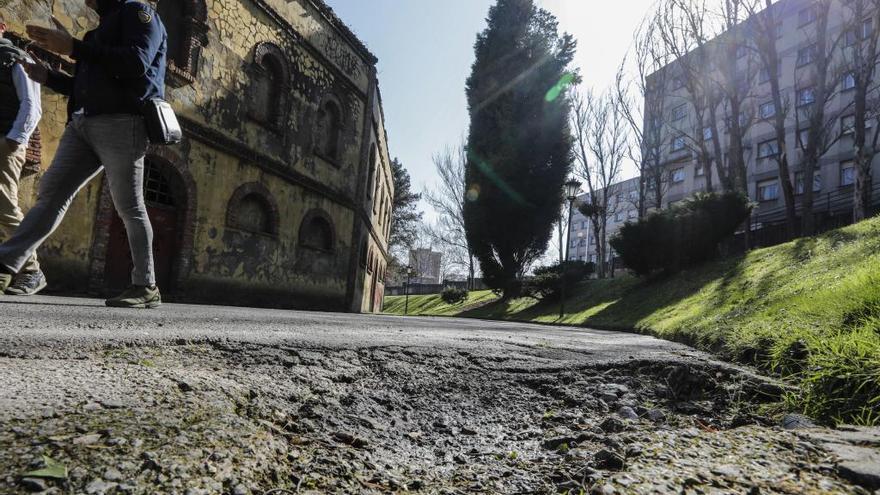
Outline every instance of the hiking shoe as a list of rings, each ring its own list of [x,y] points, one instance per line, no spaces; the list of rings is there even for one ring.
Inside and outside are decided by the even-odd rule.
[[[158,287],[131,286],[118,296],[105,301],[106,306],[111,307],[124,308],[147,309],[155,308],[161,305],[161,296]]]
[[[0,294],[1,296],[12,283],[13,279],[13,274],[4,273],[0,272]]]
[[[28,296],[37,294],[47,286],[47,282],[42,271],[21,273],[13,277],[13,283],[6,289],[5,293],[9,295],[20,296]]]

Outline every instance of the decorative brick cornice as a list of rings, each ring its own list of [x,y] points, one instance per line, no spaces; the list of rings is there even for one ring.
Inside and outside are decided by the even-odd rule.
[[[241,159],[264,171],[316,193],[346,208],[354,209],[355,205],[349,198],[335,190],[295,170],[293,164],[284,161],[251,148],[235,139],[184,116],[178,116],[186,136],[209,145],[219,150]]]
[[[277,23],[288,37],[295,43],[301,46],[320,62],[322,66],[336,74],[343,85],[362,99],[366,99],[367,95],[364,91],[351,81],[348,75],[341,70],[320,51],[301,35],[293,25],[264,0],[250,0],[270,18]]]

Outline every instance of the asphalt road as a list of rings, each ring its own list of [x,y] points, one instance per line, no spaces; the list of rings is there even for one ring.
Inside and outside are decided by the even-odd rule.
[[[875,451],[820,430],[845,450],[835,457],[817,441],[781,429],[759,413],[761,404],[778,399],[783,389],[774,381],[682,345],[637,334],[466,319],[381,316],[167,304],[155,310],[109,309],[99,300],[54,297],[0,298],[0,494],[47,490],[51,493],[361,493],[387,493],[401,490],[456,493],[530,493],[589,492],[666,493],[696,486],[727,493],[860,493],[849,481],[827,468],[840,460],[841,472],[870,473],[876,470]],[[46,456],[69,468],[62,480],[33,479],[23,474],[44,466]],[[858,433],[860,445],[880,443],[880,432]]]
[[[448,318],[403,317],[276,310],[196,305],[166,304],[156,310],[125,310],[106,308],[101,300],[39,296],[26,299],[0,296],[0,356],[17,357],[71,357],[110,345],[161,345],[171,343],[194,343],[223,340],[258,344],[353,349],[373,348],[385,346],[470,349],[483,352],[500,352],[537,346],[564,354],[576,352],[585,363],[618,360],[678,358],[712,359],[706,355],[685,346],[642,335],[567,327],[551,327],[531,324]],[[547,350],[545,358],[553,358],[552,353]]]

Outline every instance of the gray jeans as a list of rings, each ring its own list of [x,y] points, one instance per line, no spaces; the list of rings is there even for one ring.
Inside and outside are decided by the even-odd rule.
[[[51,166],[41,178],[37,202],[26,215],[12,237],[0,246],[0,264],[17,273],[36,250],[59,225],[77,192],[104,168],[114,206],[125,224],[133,262],[132,281],[134,285],[153,286],[155,282],[152,242],[153,232],[144,202],[143,192],[144,164],[147,142],[143,117],[125,114],[88,117],[76,115],[66,128]]]

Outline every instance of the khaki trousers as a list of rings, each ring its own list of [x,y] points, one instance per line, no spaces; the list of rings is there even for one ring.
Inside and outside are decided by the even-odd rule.
[[[14,153],[10,149],[4,136],[0,136],[0,240],[5,240],[10,238],[19,226],[24,216],[19,206],[18,198],[20,177],[25,161],[27,145],[20,145]],[[40,268],[36,254],[29,257],[21,270],[22,273],[38,272]]]

